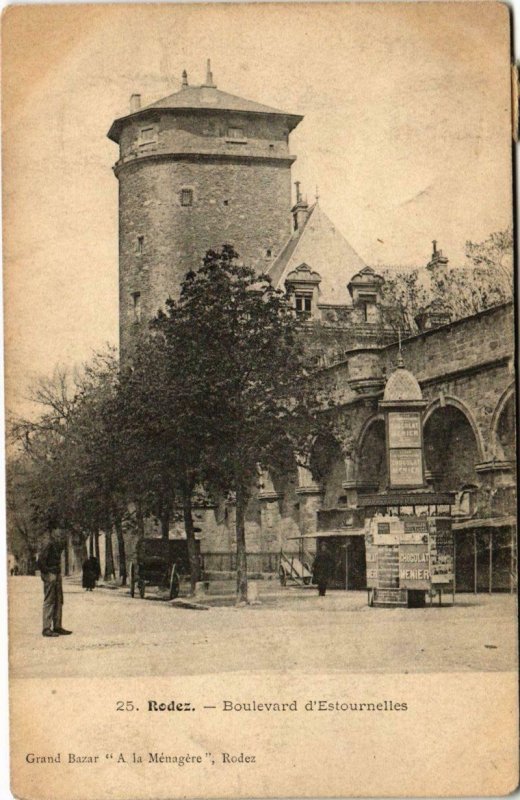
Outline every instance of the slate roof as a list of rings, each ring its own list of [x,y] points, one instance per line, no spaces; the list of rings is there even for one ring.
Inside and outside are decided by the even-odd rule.
[[[224,92],[215,87],[203,86],[188,86],[175,93],[145,107],[150,108],[173,109],[181,108],[185,109],[206,108],[264,114],[273,114],[285,116],[297,116],[300,121],[303,117],[296,115],[292,115],[287,112]]]
[[[178,111],[189,110],[223,110],[240,113],[280,116],[286,118],[289,131],[293,130],[303,118],[301,115],[293,114],[221,91],[214,86],[203,85],[199,86],[186,86],[181,90],[144,107],[130,114],[115,120],[107,136],[114,141],[118,142],[121,125],[131,118],[137,118],[154,110]]]
[[[283,289],[287,275],[303,263],[308,264],[311,269],[319,274],[321,278],[318,303],[337,305],[351,305],[352,300],[346,288],[352,277],[366,266],[363,261],[324,212],[318,202],[309,208],[306,220],[300,228],[293,232],[280,253],[271,265],[268,271],[275,287]]]

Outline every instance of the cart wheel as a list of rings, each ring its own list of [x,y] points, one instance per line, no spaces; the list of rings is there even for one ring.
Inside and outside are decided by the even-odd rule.
[[[179,576],[178,575],[175,564],[172,567],[169,586],[169,598],[172,599],[177,598],[179,594],[180,586]]]
[[[140,580],[138,584],[139,594],[141,598],[144,598],[145,596],[145,582],[141,580]]]
[[[286,586],[287,578],[285,570],[281,566],[279,572],[279,577],[281,586]]]
[[[135,566],[133,562],[132,562],[130,566],[130,591],[131,597],[135,597],[135,585],[136,581],[135,576]]]

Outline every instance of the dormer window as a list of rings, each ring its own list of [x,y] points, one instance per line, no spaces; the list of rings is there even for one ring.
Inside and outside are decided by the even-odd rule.
[[[297,316],[305,318],[310,317],[312,310],[312,296],[308,295],[298,295],[298,293],[295,297],[295,304],[296,312]]]
[[[366,323],[375,323],[378,319],[377,299],[376,295],[360,295],[360,304],[363,311],[363,318]]]

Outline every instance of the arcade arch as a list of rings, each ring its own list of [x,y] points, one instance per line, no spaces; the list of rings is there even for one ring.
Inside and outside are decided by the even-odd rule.
[[[479,432],[470,414],[458,400],[445,398],[442,404],[438,401],[428,409],[423,425],[424,453],[426,470],[430,472],[435,489],[442,491],[459,491],[467,485],[477,485],[479,481],[475,467],[482,459],[482,446]]]
[[[314,480],[319,484],[323,491],[322,508],[327,509],[337,508],[340,499],[344,494],[343,484],[346,480],[346,472],[344,456],[340,444],[332,434],[319,434],[312,447],[309,465]]]
[[[504,393],[501,398],[494,413],[492,423],[492,438],[493,456],[500,460],[511,461],[514,463],[516,458],[516,416],[514,383]]]

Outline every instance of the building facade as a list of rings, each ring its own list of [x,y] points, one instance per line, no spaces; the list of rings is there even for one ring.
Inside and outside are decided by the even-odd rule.
[[[316,534],[333,536],[338,530],[351,555],[344,582],[352,588],[363,588],[364,556],[359,537],[347,535],[349,527],[358,530],[367,514],[366,498],[387,488],[385,419],[377,409],[387,379],[397,364],[398,348],[395,331],[386,325],[381,314],[382,277],[362,260],[323,211],[318,199],[310,206],[297,185],[292,199],[289,136],[303,117],[227,94],[216,87],[209,65],[204,85],[191,87],[184,73],[181,91],[143,108],[138,95],[132,95],[130,114],[114,121],[108,136],[120,146],[114,170],[119,183],[120,343],[122,360],[131,357],[133,345],[143,326],[178,288],[186,272],[200,262],[207,250],[231,243],[242,261],[271,276],[274,285],[287,291],[305,321],[309,353],[321,367],[324,386],[333,403],[330,414],[333,433],[314,442],[307,464],[297,463],[283,476],[260,471],[247,514],[248,566],[253,573],[277,575],[280,553],[313,552]],[[418,334],[405,336],[401,346],[403,361],[419,383],[425,403],[423,433],[427,488],[432,492],[453,492],[462,589],[512,589],[516,549],[514,510],[516,491],[514,308],[507,303],[454,322],[445,308],[434,303],[417,318]],[[223,499],[218,508],[202,504],[195,512],[207,574],[223,576],[234,570],[234,507]],[[448,261],[434,243],[429,269],[445,265]]]

